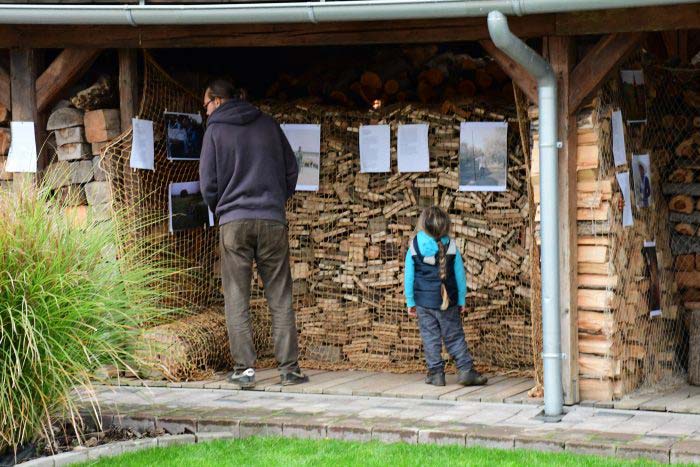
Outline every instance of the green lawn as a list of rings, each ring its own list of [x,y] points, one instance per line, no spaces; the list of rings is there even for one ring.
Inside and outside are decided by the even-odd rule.
[[[521,465],[594,466],[656,465],[656,463],[639,461],[631,462],[610,458],[519,450],[508,451],[479,448],[464,448],[451,446],[363,443],[328,440],[318,441],[267,437],[228,441],[221,441],[140,451],[84,464],[102,466],[194,466],[198,467],[211,466],[332,466],[337,467],[353,465],[372,466],[422,466],[429,465],[444,466]]]

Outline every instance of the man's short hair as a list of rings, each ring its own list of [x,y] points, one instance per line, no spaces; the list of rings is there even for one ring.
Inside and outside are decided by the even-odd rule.
[[[229,80],[221,78],[218,78],[211,81],[207,87],[208,93],[210,98],[215,98],[228,99],[237,98],[241,92],[235,88],[234,84]]]

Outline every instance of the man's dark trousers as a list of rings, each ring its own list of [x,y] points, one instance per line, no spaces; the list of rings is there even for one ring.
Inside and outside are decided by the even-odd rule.
[[[286,225],[278,221],[261,220],[235,220],[220,226],[220,241],[222,261],[222,279],[225,298],[225,311],[231,352],[235,363],[235,370],[243,370],[255,367],[256,353],[254,345],[250,312],[250,293],[252,277],[252,264],[255,260],[259,274],[263,281],[265,294],[271,314],[275,356],[281,373],[299,372],[298,361],[298,343],[294,312],[292,308],[292,280],[289,259],[288,231]]]

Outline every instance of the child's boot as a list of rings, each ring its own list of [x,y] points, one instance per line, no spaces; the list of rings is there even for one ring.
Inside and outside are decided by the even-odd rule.
[[[465,386],[476,386],[485,385],[489,379],[481,374],[473,368],[465,371],[463,370],[459,370],[458,379],[458,383]]]
[[[428,384],[438,386],[446,386],[445,377],[445,372],[437,372],[435,373],[430,373],[426,376],[425,383]]]

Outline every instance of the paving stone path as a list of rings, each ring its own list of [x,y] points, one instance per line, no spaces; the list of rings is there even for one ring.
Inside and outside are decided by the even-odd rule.
[[[700,415],[663,412],[631,411],[578,406],[567,408],[567,412],[560,423],[547,423],[540,418],[542,407],[537,405],[479,402],[466,399],[448,400],[417,399],[393,397],[376,397],[347,394],[317,394],[262,391],[240,391],[229,389],[203,389],[159,387],[97,386],[95,394],[81,393],[77,395],[87,407],[91,398],[99,400],[104,424],[116,424],[141,429],[161,427],[171,434],[219,432],[232,433],[233,437],[277,435],[304,438],[419,443],[473,445],[511,449],[520,448],[634,458],[644,458],[667,462],[700,462]],[[316,387],[322,386],[324,381],[316,381]]]

